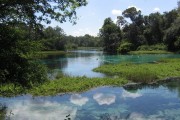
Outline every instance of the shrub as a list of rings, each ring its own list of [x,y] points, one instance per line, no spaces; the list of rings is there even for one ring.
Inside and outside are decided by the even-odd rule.
[[[138,47],[137,50],[140,51],[147,51],[160,50],[167,50],[167,46],[163,44],[157,44],[155,45],[149,45],[151,46],[147,45],[143,45]]]
[[[131,52],[132,45],[133,47],[132,43],[127,42],[123,42],[122,44],[121,42],[119,49],[118,47],[118,52],[124,54],[129,52],[130,50]]]

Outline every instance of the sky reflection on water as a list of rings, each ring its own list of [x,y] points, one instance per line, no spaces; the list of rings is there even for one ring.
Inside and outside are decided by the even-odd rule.
[[[89,50],[79,50],[75,51],[72,51],[68,54],[70,55],[61,56],[63,55],[49,55],[47,58],[43,59],[44,63],[51,69],[56,69],[56,71],[58,70],[67,75],[72,76],[78,76],[97,77],[105,77],[105,75],[101,73],[93,72],[92,70],[97,67],[104,64],[115,64],[123,62],[143,63],[152,62],[165,58],[180,58],[180,54],[164,54],[138,55],[111,55],[105,54],[101,51]]]
[[[119,87],[103,87],[91,90],[87,92],[79,94],[73,94],[63,95],[48,97],[36,97],[34,98],[30,96],[22,96],[11,98],[0,98],[0,103],[7,105],[8,109],[6,114],[13,120],[41,120],[39,119],[48,120],[64,120],[68,116],[73,120],[103,120],[109,118],[112,120],[127,120],[125,119],[132,120],[152,120],[156,119],[163,120],[180,120],[180,81],[178,82],[170,82],[165,84],[153,86],[145,86],[138,88],[135,90],[129,90]]]

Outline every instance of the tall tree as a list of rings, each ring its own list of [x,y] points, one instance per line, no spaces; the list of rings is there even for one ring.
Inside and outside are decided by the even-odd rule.
[[[50,23],[51,19],[53,19],[61,23],[66,21],[68,19],[73,23],[75,23],[76,15],[76,9],[87,4],[86,0],[0,0],[0,49],[0,83],[12,82],[25,85],[30,86],[35,83],[42,83],[46,78],[46,73],[44,67],[36,62],[32,61],[33,57],[32,56],[33,53],[40,48],[40,44],[36,41],[33,40],[38,38],[37,37],[39,30],[42,30],[42,22]],[[27,30],[19,28],[19,24],[22,24],[27,27]],[[28,37],[32,33],[34,37]],[[28,36],[26,34],[28,29]]]
[[[145,43],[145,39],[143,35],[142,36],[144,29],[144,24],[143,26],[144,20],[142,14],[141,16],[141,11],[136,9],[135,7],[130,7],[132,8],[129,8],[124,11],[122,12],[124,13],[122,13],[125,18],[130,18],[130,19],[132,23],[128,25],[125,26],[123,30],[125,39],[126,39],[133,44],[133,47],[132,47],[134,50],[139,46]]]
[[[112,18],[106,18],[104,21],[104,23],[101,29],[100,30],[100,36],[103,40],[104,44],[104,51],[109,52],[117,52],[117,49],[122,38],[121,37],[121,31],[119,27],[114,24],[112,20],[110,19]]]

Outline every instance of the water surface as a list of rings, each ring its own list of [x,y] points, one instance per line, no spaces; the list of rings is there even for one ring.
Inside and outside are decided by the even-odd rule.
[[[87,92],[76,94],[59,95],[50,97],[37,97],[33,98],[32,96],[22,96],[11,98],[0,98],[0,103],[7,106],[6,114],[6,118],[9,118],[13,120],[63,120],[69,118],[72,120],[180,120],[180,81],[176,82],[170,82],[159,85],[158,84],[149,86],[142,86],[136,89],[125,89],[121,87],[103,87],[91,90]]]
[[[78,76],[97,77],[105,77],[105,75],[101,73],[98,73],[91,71],[95,68],[101,66],[99,65],[108,64],[115,64],[123,62],[127,62],[140,63],[154,62],[164,58],[180,58],[180,54],[159,54],[135,55],[111,55],[105,54],[101,51],[89,50],[79,50],[75,51],[71,51],[70,50],[69,55],[61,56],[63,55],[50,55],[42,61],[51,69],[55,69],[57,71],[61,71],[65,74],[71,76]]]

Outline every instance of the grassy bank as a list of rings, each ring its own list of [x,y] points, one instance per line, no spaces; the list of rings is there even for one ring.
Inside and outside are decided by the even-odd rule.
[[[49,55],[57,55],[55,54],[60,55],[65,55],[67,53],[64,51],[40,51],[42,52],[38,52],[38,54]]]
[[[110,78],[95,78],[77,77],[64,77],[57,80],[51,81],[49,81],[39,86],[31,88],[32,89],[26,89],[20,86],[15,86],[12,84],[8,84],[1,86],[0,96],[12,96],[20,94],[30,94],[36,96],[40,96],[55,95],[61,93],[81,92],[84,91],[89,90],[89,89],[101,86],[121,86],[127,83],[128,81],[122,78],[114,78],[116,79]]]
[[[180,59],[165,59],[167,60],[162,60],[156,63],[137,64],[128,63],[124,63],[111,65],[104,65],[99,67],[95,69],[94,70],[94,71],[104,73],[110,75],[115,75],[121,77],[119,78],[124,78],[130,81],[137,82],[144,82],[142,83],[152,82],[157,80],[162,79],[169,77],[179,77],[180,75]]]
[[[98,78],[76,77],[63,77],[56,80],[50,81],[48,81],[41,85],[34,87],[30,89],[24,88],[23,87],[19,85],[9,84],[5,84],[0,86],[0,96],[13,96],[23,94],[30,94],[36,96],[41,96],[56,95],[62,93],[82,92],[96,87],[103,86],[121,86],[127,83],[132,81],[135,82],[146,83],[153,82],[157,80],[164,79],[170,77],[180,77],[180,59],[165,59],[155,63],[137,64],[127,63],[104,65],[94,69],[94,71],[99,72],[101,72],[110,75],[115,76],[117,77],[107,78]]]
[[[103,50],[103,48],[101,47],[78,47],[78,50]]]
[[[172,52],[170,52],[162,50],[154,50],[150,51],[131,51],[127,54],[136,54],[134,55],[139,54],[172,54]]]

